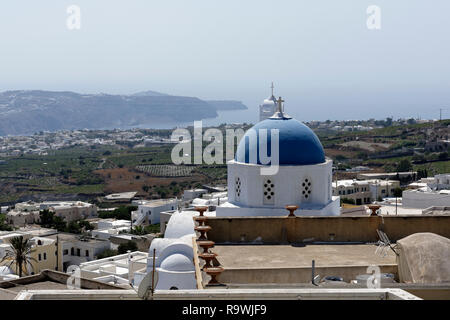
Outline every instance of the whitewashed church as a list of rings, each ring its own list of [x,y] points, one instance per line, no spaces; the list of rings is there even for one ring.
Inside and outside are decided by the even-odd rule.
[[[294,214],[305,216],[327,216],[340,214],[340,198],[332,195],[332,160],[326,158],[320,141],[314,132],[304,124],[294,119],[285,113],[283,102],[280,97],[277,102],[277,110],[272,116],[249,129],[239,143],[234,160],[228,161],[228,201],[216,208],[216,216],[278,216],[287,214],[285,205],[297,205],[300,207]],[[269,132],[273,129],[278,129],[279,163],[279,168],[277,173],[273,175],[261,175],[261,168],[265,166],[261,162],[259,149],[262,142],[270,151],[271,141],[271,134],[259,135],[260,128]],[[259,141],[264,137],[267,141]]]

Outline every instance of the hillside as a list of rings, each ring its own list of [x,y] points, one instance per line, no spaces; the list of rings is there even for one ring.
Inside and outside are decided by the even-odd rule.
[[[217,117],[216,107],[204,101],[194,97],[186,97],[149,93],[149,92],[132,95],[86,94],[81,94],[70,92],[31,91],[9,91],[0,93],[0,135],[8,135],[31,134],[35,132],[44,131],[83,129],[105,129],[135,126],[145,124],[184,122]]]

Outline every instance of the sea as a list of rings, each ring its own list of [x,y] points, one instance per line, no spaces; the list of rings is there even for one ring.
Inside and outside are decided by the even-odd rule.
[[[250,109],[236,110],[217,111],[218,116],[214,118],[209,118],[201,119],[202,123],[202,127],[217,127],[223,124],[241,124],[245,123],[250,124],[256,124],[259,120],[259,115],[256,109]],[[163,129],[184,128],[195,125],[193,121],[188,122],[179,122],[143,124],[137,125],[132,128],[149,129]]]

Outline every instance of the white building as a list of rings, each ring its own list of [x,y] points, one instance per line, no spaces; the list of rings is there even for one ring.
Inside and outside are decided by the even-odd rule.
[[[379,198],[384,199],[382,198],[394,197],[395,189],[400,187],[400,182],[396,180],[384,180],[375,179],[366,181],[369,183],[371,195],[373,201],[377,201]]]
[[[434,191],[429,188],[422,188],[414,190],[407,190],[403,192],[402,197],[403,207],[415,208],[419,208],[424,209],[431,207],[450,207],[450,190],[440,190]]]
[[[185,201],[189,201],[199,197],[204,194],[208,193],[209,192],[205,189],[191,189],[189,190],[184,190],[183,196],[183,200]]]
[[[228,201],[228,192],[213,192],[215,193],[204,194],[202,198],[196,198],[192,200],[192,206],[219,206],[224,203]]]
[[[59,252],[58,254],[59,258],[58,262],[59,270],[66,270],[71,265],[79,265],[84,262],[95,260],[99,254],[106,250],[111,248],[110,241],[99,239],[83,238],[77,235],[62,233],[50,237],[57,239],[59,244],[58,247]]]
[[[144,272],[147,268],[147,263],[148,253],[136,251],[129,254],[128,253],[105,258],[82,263],[80,265],[81,277],[118,285],[129,287],[129,282],[133,283],[135,272]]]
[[[131,228],[131,221],[127,220],[106,219],[102,219],[97,222],[97,229],[91,230],[91,236],[94,238],[108,240],[112,236],[120,234],[120,232],[129,232]]]
[[[216,216],[278,216],[287,214],[285,205],[299,205],[296,215],[317,216],[340,215],[340,203],[338,196],[332,196],[332,160],[325,158],[324,151],[319,139],[311,129],[283,112],[282,101],[280,97],[277,111],[273,116],[259,123],[246,132],[239,144],[236,153],[235,159],[228,162],[228,202],[216,208]],[[279,167],[276,173],[271,175],[262,175],[262,169],[267,169],[269,165],[263,165],[261,159],[268,152],[260,154],[260,148],[276,148],[276,140],[272,141],[272,133],[275,137],[278,131],[278,159]]]
[[[420,185],[412,186],[417,188],[413,190],[407,190],[403,192],[402,197],[403,206],[409,208],[417,208],[424,209],[432,207],[450,207],[450,173],[436,175],[434,178],[424,178],[420,180]]]
[[[440,174],[436,175],[431,183],[429,183],[430,188],[434,189],[435,190],[449,190],[450,188],[450,173],[446,173],[444,174]]]
[[[156,224],[160,223],[160,213],[163,211],[173,210],[177,209],[178,203],[177,199],[161,199],[157,200],[143,200],[133,201],[132,204],[138,206],[138,210],[132,212],[132,217],[133,225],[140,225],[145,223],[150,224]]]

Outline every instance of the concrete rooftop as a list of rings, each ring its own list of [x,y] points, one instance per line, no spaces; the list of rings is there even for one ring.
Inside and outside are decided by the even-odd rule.
[[[211,250],[218,254],[218,260],[224,268],[252,268],[311,267],[311,260],[315,260],[316,267],[341,266],[352,266],[383,265],[396,264],[395,254],[390,249],[386,250],[386,256],[382,257],[375,254],[376,246],[372,244],[346,244],[340,245],[332,244],[302,244],[296,245],[217,245]]]

